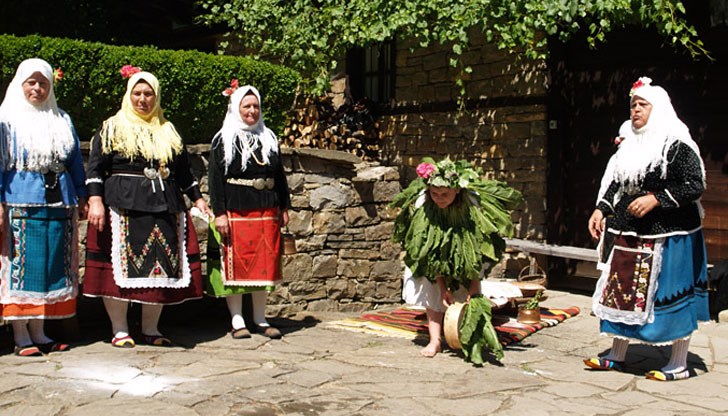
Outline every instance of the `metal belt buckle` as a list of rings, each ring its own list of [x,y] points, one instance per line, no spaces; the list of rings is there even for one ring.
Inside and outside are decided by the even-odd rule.
[[[265,181],[265,187],[270,190],[274,188],[275,182],[273,178],[266,178]]]
[[[159,170],[159,177],[160,175],[162,179],[166,179],[169,177],[170,173],[170,169],[165,166],[160,166]]]
[[[148,168],[144,168],[144,176],[149,179],[152,180],[156,179],[159,177],[159,173],[156,169],[147,167]]]
[[[257,179],[253,179],[253,185],[254,189],[258,190],[262,190],[265,189],[266,186],[265,179],[261,178],[255,178]]]

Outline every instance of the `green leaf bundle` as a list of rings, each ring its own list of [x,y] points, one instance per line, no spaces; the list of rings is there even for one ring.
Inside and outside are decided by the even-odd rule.
[[[466,307],[460,329],[460,340],[465,359],[476,364],[483,364],[482,350],[485,346],[492,352],[496,359],[500,361],[503,357],[503,347],[498,339],[496,331],[492,324],[492,315],[491,302],[486,298],[481,296],[471,298]]]

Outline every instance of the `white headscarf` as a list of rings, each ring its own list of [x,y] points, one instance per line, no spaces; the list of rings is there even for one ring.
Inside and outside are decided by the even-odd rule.
[[[10,133],[8,139],[12,141],[1,145],[7,149],[3,154],[2,166],[6,169],[13,167],[19,170],[38,170],[43,167],[48,167],[52,161],[62,161],[74,150],[75,140],[67,116],[58,108],[53,86],[53,71],[50,65],[42,59],[32,58],[21,62],[13,79],[9,85],[4,99],[0,107],[0,122],[7,124]],[[26,100],[22,85],[34,72],[38,72],[48,80],[50,89],[47,100],[40,105],[35,105]]]
[[[626,186],[638,185],[648,172],[654,169],[660,169],[661,178],[665,178],[667,174],[667,152],[676,141],[681,141],[694,151],[701,163],[703,181],[705,186],[705,168],[697,145],[693,140],[686,125],[679,119],[671,103],[670,97],[663,88],[651,85],[652,79],[642,76],[633,86],[630,92],[631,101],[638,97],[643,98],[651,104],[652,108],[647,123],[641,129],[635,129],[629,119],[620,126],[619,134],[622,140],[617,151],[610,160],[601,183],[599,198],[603,196],[613,179]]]
[[[231,96],[226,115],[222,127],[217,134],[220,138],[213,142],[213,147],[218,146],[221,140],[223,147],[226,173],[233,159],[235,152],[240,153],[242,165],[240,169],[245,170],[248,162],[254,151],[260,148],[264,164],[269,164],[271,154],[278,153],[278,143],[275,134],[265,126],[263,119],[262,102],[258,90],[250,85],[246,85],[237,89]],[[242,100],[249,93],[254,94],[261,106],[260,116],[257,122],[253,125],[246,124],[241,117],[239,108]]]

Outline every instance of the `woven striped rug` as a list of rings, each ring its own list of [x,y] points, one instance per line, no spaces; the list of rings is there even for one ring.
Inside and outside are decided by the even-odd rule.
[[[329,322],[326,327],[336,328],[385,336],[413,339],[420,337],[428,337],[428,332],[426,314],[424,310],[417,308],[402,307],[391,311],[366,312],[361,317]],[[580,309],[576,306],[564,309],[541,308],[541,322],[534,324],[521,324],[515,318],[505,315],[493,315],[493,322],[500,341],[504,346],[521,341],[528,336],[544,328],[555,326],[567,319],[579,314]]]

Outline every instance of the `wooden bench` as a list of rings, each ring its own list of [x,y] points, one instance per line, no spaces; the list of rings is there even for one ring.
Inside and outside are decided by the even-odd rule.
[[[530,265],[528,271],[529,276],[539,273],[539,266],[537,261],[533,254],[576,260],[594,263],[598,263],[598,255],[596,249],[571,246],[565,246],[529,240],[507,238],[505,239],[507,247],[527,254],[530,258]]]

